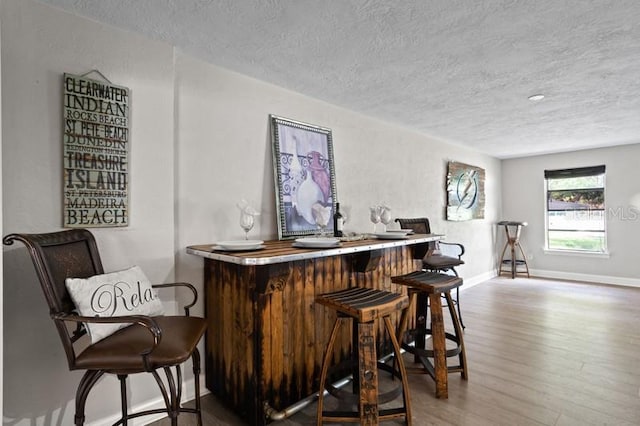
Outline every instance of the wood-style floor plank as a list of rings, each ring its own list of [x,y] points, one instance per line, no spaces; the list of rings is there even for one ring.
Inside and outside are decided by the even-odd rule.
[[[594,425],[636,426],[640,424],[640,289],[538,279],[498,277],[461,293],[463,317],[466,326],[465,339],[469,368],[469,382],[462,381],[459,374],[449,375],[449,399],[436,400],[434,382],[427,375],[410,375],[410,382],[414,425],[471,426],[571,426]],[[228,411],[210,394],[203,399],[204,425],[239,425],[244,424],[233,414]],[[273,424],[288,425],[306,425],[315,423],[315,403],[290,418]],[[180,425],[194,424],[190,415],[182,415]],[[152,424],[156,426],[169,425],[166,419]],[[409,366],[413,357],[406,356],[405,360]]]

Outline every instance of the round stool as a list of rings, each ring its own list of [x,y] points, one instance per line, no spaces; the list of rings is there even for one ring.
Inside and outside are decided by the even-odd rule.
[[[321,425],[324,421],[335,422],[353,422],[365,425],[377,425],[379,421],[404,418],[407,425],[411,425],[410,397],[407,377],[397,338],[389,317],[391,313],[406,309],[410,303],[407,296],[380,290],[356,287],[345,290],[321,295],[316,298],[316,302],[337,311],[337,315],[325,353],[320,377],[317,413],[317,424]],[[354,373],[354,389],[353,402],[357,403],[358,411],[349,412],[341,411],[323,411],[324,395],[325,388],[332,395],[345,398],[345,392],[340,393],[334,388],[325,384],[340,323],[345,319],[353,321],[353,359],[358,367]],[[378,393],[378,368],[388,371],[401,379],[402,385],[397,392],[391,392],[394,399],[402,390],[403,406],[399,408],[385,409],[378,409],[379,403],[384,403],[386,398]],[[383,319],[388,334],[394,349],[394,358],[398,360],[399,371],[379,361],[376,354],[376,321],[379,317]]]
[[[407,331],[409,308],[403,312],[399,328],[399,339],[402,343],[403,348],[414,355],[414,362],[419,362],[423,366],[417,371],[428,374],[436,381],[436,398],[448,398],[448,373],[460,372],[463,379],[467,380],[468,376],[464,343],[461,325],[454,306],[450,291],[462,285],[462,279],[458,277],[435,272],[417,271],[412,273],[390,278],[393,283],[409,286],[408,290],[411,304],[416,304],[416,328]],[[441,298],[444,295],[454,327],[454,334],[445,332]],[[447,358],[456,356],[460,359],[458,365],[452,366],[447,366]],[[405,333],[415,339],[415,346],[410,346],[404,342]],[[432,336],[432,350],[425,349],[426,335]],[[431,325],[429,329],[426,325],[427,311],[430,311]],[[447,350],[446,340],[454,342],[456,347]],[[433,365],[429,359],[433,357]]]
[[[520,237],[522,228],[528,224],[526,222],[506,221],[502,221],[497,224],[505,227],[506,241],[500,259],[500,264],[499,275],[501,275],[505,272],[510,274],[513,280],[518,274],[526,274],[528,278],[530,277],[528,265],[526,256],[520,244]],[[508,248],[510,248],[510,258],[505,259],[505,254]],[[524,266],[525,271],[518,270],[518,266]],[[519,249],[521,257],[519,256],[515,248]],[[504,267],[508,267],[508,269],[504,269]]]

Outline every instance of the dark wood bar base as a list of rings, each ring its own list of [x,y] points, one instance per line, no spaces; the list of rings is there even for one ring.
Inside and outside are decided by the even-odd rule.
[[[422,251],[426,245],[425,241],[413,239],[393,247],[375,240],[344,243],[342,249],[321,257],[267,264],[239,264],[213,258],[209,246],[191,246],[188,252],[204,256],[205,306],[208,327],[206,337],[205,363],[206,387],[250,424],[261,425],[269,423],[264,409],[280,411],[304,398],[317,393],[324,350],[336,318],[335,312],[328,312],[314,302],[318,295],[357,286],[407,294],[406,287],[391,283],[391,277],[406,274],[417,269],[420,263],[414,259],[414,247]],[[265,258],[276,253],[307,252],[311,251],[291,249],[291,241],[266,242],[267,248],[247,260],[248,253],[241,253],[243,262],[252,263],[258,255]],[[333,356],[337,363],[350,355],[351,336],[348,329],[339,330]],[[379,356],[392,352],[388,338],[380,338],[378,344]],[[399,313],[393,313],[390,317],[395,327],[399,322]],[[376,336],[385,336],[383,324],[379,324]],[[360,251],[348,253],[351,246]],[[359,250],[366,243],[368,249]]]

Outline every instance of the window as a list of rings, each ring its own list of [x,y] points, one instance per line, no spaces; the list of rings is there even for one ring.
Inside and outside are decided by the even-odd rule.
[[[605,188],[605,165],[590,167],[556,170],[545,170],[546,191],[547,195],[546,210],[546,249],[599,253],[606,253]]]

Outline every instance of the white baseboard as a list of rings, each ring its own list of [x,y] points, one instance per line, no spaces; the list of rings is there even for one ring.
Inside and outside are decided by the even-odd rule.
[[[631,278],[611,276],[597,275],[578,273],[568,272],[531,269],[529,274],[536,277],[557,279],[588,282],[595,283],[633,287],[640,287],[640,278]]]
[[[609,285],[615,285],[633,287],[640,287],[640,278],[632,278],[611,276],[587,274],[570,272],[544,270],[536,269],[530,269],[530,276],[534,277],[556,279],[594,283]],[[464,285],[460,288],[460,292],[498,276],[497,270],[493,270],[482,274],[471,277],[464,277]]]
[[[160,394],[156,398],[128,408],[130,413],[140,412],[140,411],[164,408],[164,400]],[[142,426],[161,419],[168,416],[160,412],[159,414],[151,415],[133,419],[128,422],[132,426]],[[182,392],[182,399],[183,403],[190,401],[195,399],[194,386],[194,378],[184,381]],[[87,426],[110,426],[120,419],[121,415],[119,411],[110,416],[88,423]],[[206,387],[203,373],[200,376],[200,392],[202,396],[210,393]],[[188,416],[193,414],[185,413],[184,415]]]

